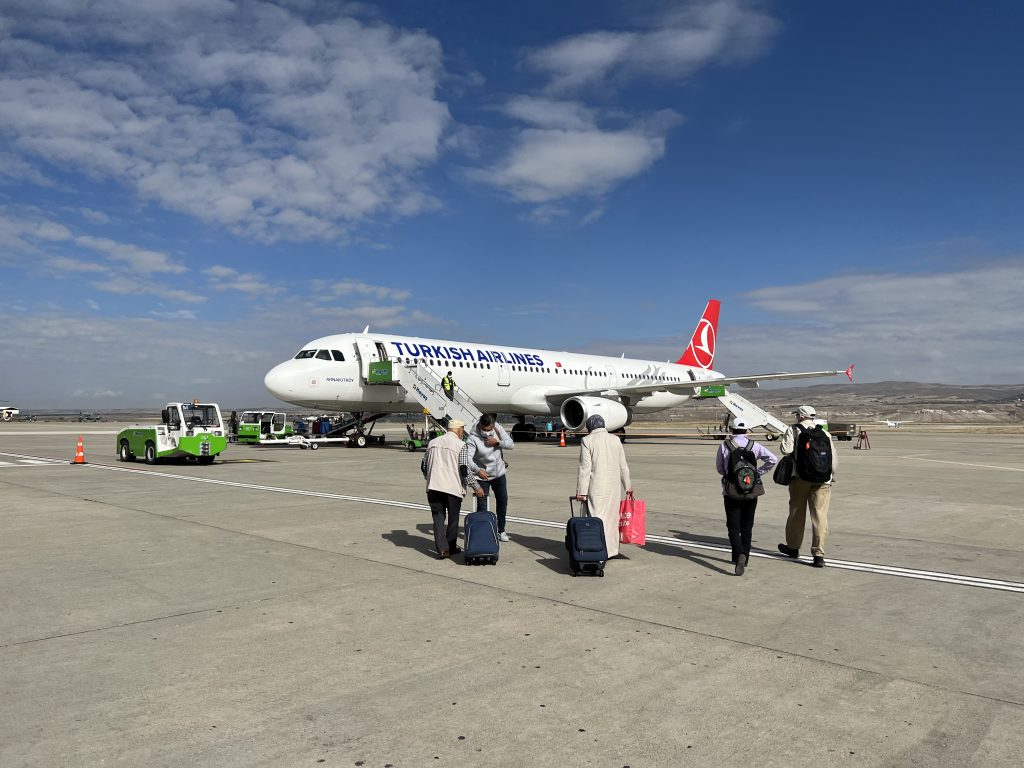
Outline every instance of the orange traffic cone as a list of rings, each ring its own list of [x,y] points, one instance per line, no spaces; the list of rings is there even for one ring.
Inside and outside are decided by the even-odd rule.
[[[84,448],[82,435],[78,436],[78,442],[76,452],[74,459],[71,463],[74,464],[87,464],[84,454]]]
[[[560,433],[560,447],[566,447],[565,432],[563,429]]]

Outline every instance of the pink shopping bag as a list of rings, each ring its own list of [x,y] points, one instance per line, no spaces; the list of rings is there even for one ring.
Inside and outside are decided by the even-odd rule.
[[[619,525],[620,543],[634,544],[640,546],[644,546],[646,541],[646,504],[644,500],[636,500],[631,493],[625,499],[620,502]]]

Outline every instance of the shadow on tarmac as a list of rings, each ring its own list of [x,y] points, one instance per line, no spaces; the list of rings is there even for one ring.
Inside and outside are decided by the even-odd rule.
[[[568,557],[564,542],[554,541],[548,538],[536,537],[513,533],[508,533],[511,541],[538,555],[538,563],[557,573],[568,574]]]
[[[695,564],[724,575],[733,575],[731,558],[712,557],[688,550],[684,548],[648,541],[644,549],[655,554],[674,556],[684,558]],[[691,536],[685,532],[673,531],[674,535],[704,542],[718,544],[723,540],[710,537]],[[727,570],[714,563],[724,563],[730,569]],[[723,545],[728,546],[729,542],[725,540]]]
[[[415,535],[406,530],[394,529],[389,533],[384,533],[380,536],[397,547],[403,547],[417,551],[432,559],[436,559],[436,553],[434,548],[432,524],[418,524],[416,528],[420,535]]]

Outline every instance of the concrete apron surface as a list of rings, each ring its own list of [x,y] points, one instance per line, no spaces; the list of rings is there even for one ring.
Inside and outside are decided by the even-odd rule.
[[[609,563],[606,579],[568,577],[562,535],[579,449],[547,444],[520,445],[510,456],[510,515],[510,537],[495,568],[435,560],[419,471],[420,455],[387,449],[232,448],[214,466],[117,464],[110,435],[87,441],[88,467],[45,463],[45,458],[71,459],[75,442],[62,435],[6,435],[0,430],[0,574],[6,587],[0,599],[0,765],[496,765],[1018,765],[1024,748],[1024,652],[1020,636],[1023,594],[991,586],[1020,583],[1024,535],[1013,485],[1024,491],[1024,439],[874,434],[870,453],[842,447],[830,519],[829,560],[978,578],[979,587],[905,574],[831,567],[821,570],[776,556],[756,557],[743,578],[733,576],[713,466],[715,444],[694,441],[626,443],[637,494],[647,500],[651,545],[623,548],[629,559]],[[754,547],[768,556],[782,538],[786,493],[773,485],[759,504]],[[400,507],[339,498],[343,496],[395,501]]]

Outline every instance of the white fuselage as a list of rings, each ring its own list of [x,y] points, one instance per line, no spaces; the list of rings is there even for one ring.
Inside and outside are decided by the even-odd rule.
[[[365,383],[368,364],[385,359],[396,365],[417,362],[430,368],[439,378],[451,371],[457,387],[484,412],[516,414],[555,415],[559,414],[558,395],[598,390],[620,400],[636,413],[655,412],[684,403],[691,395],[675,392],[615,393],[618,387],[663,383],[676,389],[693,381],[694,387],[723,378],[716,371],[670,363],[550,351],[381,334],[340,334],[317,339],[307,343],[294,359],[279,364],[266,374],[265,387],[275,396],[294,405],[317,410],[392,412],[418,411],[422,405],[401,386]]]

